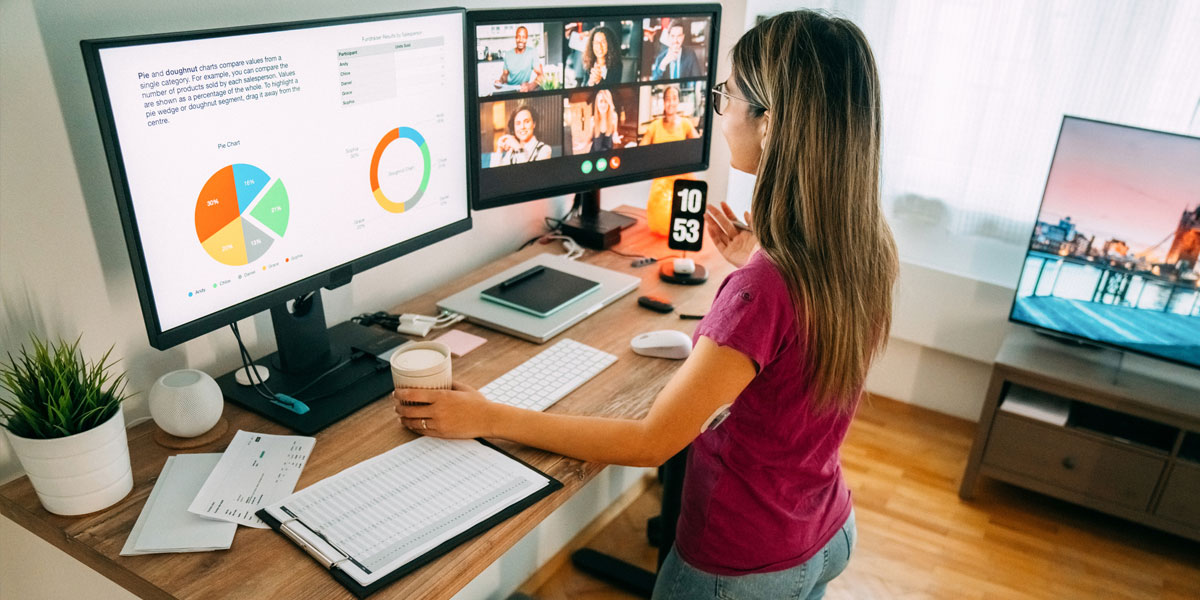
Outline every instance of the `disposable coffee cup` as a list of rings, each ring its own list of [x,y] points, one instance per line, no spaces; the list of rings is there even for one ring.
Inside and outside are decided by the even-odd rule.
[[[452,385],[451,354],[450,348],[444,343],[433,341],[409,343],[396,350],[390,358],[391,371],[395,388],[442,389],[450,389]]]

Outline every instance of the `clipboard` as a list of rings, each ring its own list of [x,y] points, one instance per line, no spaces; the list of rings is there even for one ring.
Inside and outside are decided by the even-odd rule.
[[[359,599],[365,598],[450,551],[470,539],[515,515],[563,487],[562,483],[483,439],[475,439],[479,444],[546,480],[545,485],[479,522],[388,572],[378,579],[366,585],[360,583],[341,566],[348,563],[365,570],[364,566],[355,559],[338,550],[323,534],[310,528],[298,518],[279,520],[267,510],[277,505],[259,510],[256,514],[274,530],[303,549],[329,572],[334,579]],[[305,489],[320,486],[334,475]],[[433,438],[419,438],[415,441]]]
[[[541,317],[547,317],[557,312],[578,299],[600,289],[601,283],[542,265],[537,265],[487,289],[481,290],[480,295],[483,299]]]

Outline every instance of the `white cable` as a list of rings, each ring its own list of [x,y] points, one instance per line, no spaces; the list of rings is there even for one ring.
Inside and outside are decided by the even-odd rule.
[[[146,417],[141,417],[134,420],[126,424],[126,428],[131,428],[136,426],[142,423],[152,419],[152,416],[144,416]]]
[[[439,322],[433,326],[433,329],[437,330],[452,326],[465,319],[465,315],[460,314],[456,314],[448,320],[443,322]]]
[[[585,251],[577,242],[568,236],[558,235],[549,235],[546,239],[556,240],[560,240],[562,243],[566,252],[565,257],[570,260],[575,260],[583,256]]]
[[[436,323],[443,323],[451,321],[458,322],[463,315],[447,310],[443,309],[436,318]]]

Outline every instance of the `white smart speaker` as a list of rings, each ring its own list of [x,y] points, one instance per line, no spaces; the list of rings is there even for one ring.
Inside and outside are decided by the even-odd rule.
[[[160,377],[152,386],[148,395],[149,410],[154,421],[162,431],[175,438],[188,439],[197,438],[207,433],[224,433],[212,431],[222,421],[223,395],[216,381],[206,373],[192,369],[171,371]],[[174,447],[178,444],[167,444],[159,435],[159,442]]]

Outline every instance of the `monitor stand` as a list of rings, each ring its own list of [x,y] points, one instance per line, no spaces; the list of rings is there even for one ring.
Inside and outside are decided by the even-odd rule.
[[[588,248],[603,250],[616,245],[621,239],[621,230],[636,224],[636,219],[613,212],[600,210],[600,189],[578,193],[574,200],[574,206],[579,208],[577,216],[574,210],[562,223],[563,234],[574,239],[579,244]]]
[[[389,364],[376,356],[408,341],[405,337],[378,327],[368,327],[347,321],[327,329],[320,291],[288,305],[279,305],[271,309],[278,351],[257,359],[253,363],[269,373],[264,383],[270,392],[295,397],[309,409],[301,414],[302,408],[287,408],[286,402],[274,401],[250,386],[237,383],[236,376],[241,367],[216,379],[226,399],[303,435],[311,435],[390,393],[393,388]]]

